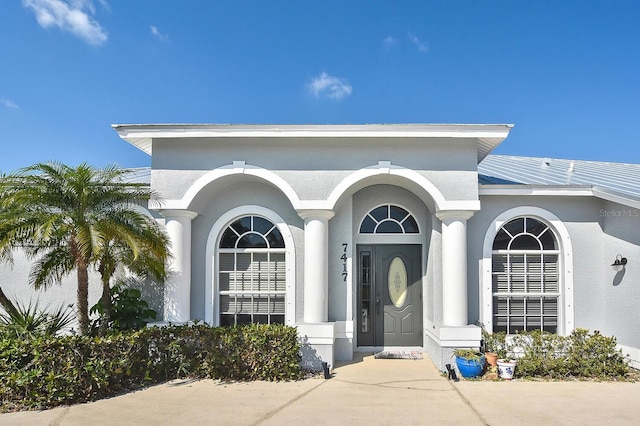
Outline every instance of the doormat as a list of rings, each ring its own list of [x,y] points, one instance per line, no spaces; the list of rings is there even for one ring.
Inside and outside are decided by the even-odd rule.
[[[376,359],[405,359],[418,360],[423,359],[422,353],[419,351],[383,351],[375,354],[374,357]]]

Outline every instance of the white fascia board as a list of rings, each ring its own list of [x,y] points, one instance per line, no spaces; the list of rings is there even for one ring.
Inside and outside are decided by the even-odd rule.
[[[512,124],[382,124],[360,125],[252,125],[208,124],[113,124],[112,126],[121,138],[151,155],[152,150],[151,143],[153,139],[192,138],[295,138],[302,139],[325,138],[444,138],[461,139],[478,138],[484,144],[496,146],[506,138],[513,126]],[[483,146],[483,154],[487,149]]]
[[[613,202],[631,207],[640,209],[640,199],[635,197],[599,187],[593,187],[593,195],[601,199]]]
[[[640,208],[640,199],[629,195],[620,193],[603,188],[587,185],[531,185],[511,184],[509,185],[479,185],[479,196],[499,195],[506,196],[590,196],[613,202],[635,208]]]
[[[572,186],[562,185],[558,186],[554,185],[537,185],[512,184],[508,185],[479,185],[479,196],[496,195],[519,196],[594,196],[592,187],[584,185],[576,185]]]

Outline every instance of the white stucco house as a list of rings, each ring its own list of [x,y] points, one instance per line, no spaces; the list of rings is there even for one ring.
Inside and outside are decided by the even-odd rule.
[[[482,323],[489,331],[545,330],[565,335],[578,326],[615,336],[636,367],[640,366],[640,277],[640,165],[489,155],[509,135],[512,125],[385,124],[381,125],[273,125],[144,124],[112,126],[120,137],[151,156],[150,185],[165,201],[149,208],[158,213],[171,239],[174,256],[172,279],[165,285],[161,307],[164,321],[179,322],[202,320],[214,325],[254,322],[285,323],[296,327],[304,345],[304,363],[310,366],[352,359],[354,352],[396,348],[424,350],[440,368],[451,361],[452,348],[479,346]],[[612,267],[624,258],[627,264]]]

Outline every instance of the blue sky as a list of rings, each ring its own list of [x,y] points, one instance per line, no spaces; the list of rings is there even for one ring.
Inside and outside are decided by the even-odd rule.
[[[0,171],[7,172],[41,161],[56,160],[71,164],[86,161],[97,166],[115,162],[127,167],[150,166],[150,158],[120,139],[110,126],[114,123],[276,123],[280,124],[407,123],[515,123],[515,129],[495,153],[504,154],[640,163],[640,1],[541,1],[487,0],[362,1],[64,0],[1,0],[0,5]]]

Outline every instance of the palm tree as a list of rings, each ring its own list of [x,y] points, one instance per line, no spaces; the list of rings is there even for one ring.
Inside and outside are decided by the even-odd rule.
[[[29,248],[26,253],[36,260],[29,279],[35,288],[46,287],[59,282],[62,277],[76,271],[77,279],[77,311],[80,333],[85,335],[89,329],[88,300],[89,267],[97,262],[114,241],[129,248],[135,259],[143,248],[166,244],[166,238],[151,243],[142,240],[153,235],[138,230],[132,231],[137,227],[156,228],[156,236],[162,234],[153,218],[139,212],[141,202],[157,196],[144,184],[126,182],[130,171],[113,166],[97,169],[85,163],[74,168],[57,162],[36,164],[0,178],[0,211],[9,211],[21,219],[10,221],[0,228],[0,252],[8,247],[20,246]]]
[[[162,280],[166,278],[166,270],[165,266],[170,255],[168,251],[169,241],[167,236],[157,225],[155,221],[150,221],[144,212],[132,210],[114,212],[120,220],[105,221],[100,227],[100,231],[104,238],[102,247],[96,260],[102,283],[102,295],[100,300],[102,307],[102,316],[98,333],[103,337],[112,319],[111,292],[111,279],[119,266],[125,266],[128,272],[144,279],[151,278]]]

